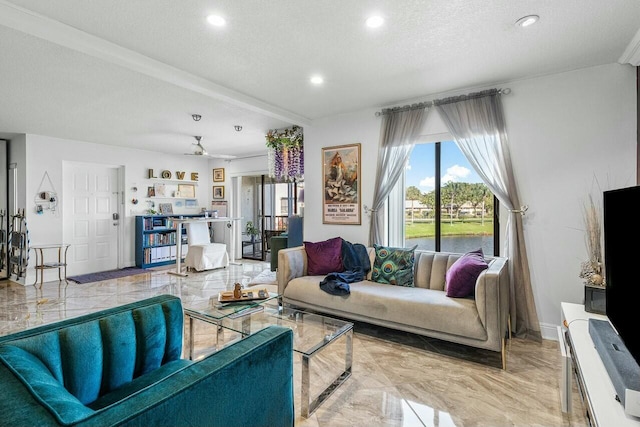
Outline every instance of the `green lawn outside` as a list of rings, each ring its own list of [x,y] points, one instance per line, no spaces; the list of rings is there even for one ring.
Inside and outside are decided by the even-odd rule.
[[[444,220],[441,225],[441,233],[443,236],[464,235],[493,235],[493,220],[485,220],[483,225],[480,219],[476,220],[465,219],[464,221],[454,219],[452,225],[448,220]],[[409,219],[405,223],[405,238],[434,237],[435,233],[435,226],[433,222],[415,222],[412,224]]]

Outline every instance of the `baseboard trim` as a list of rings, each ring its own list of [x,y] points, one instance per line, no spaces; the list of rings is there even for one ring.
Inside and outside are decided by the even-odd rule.
[[[558,341],[557,328],[560,325],[554,324],[544,323],[540,323],[541,336],[543,339],[547,339],[555,341]]]

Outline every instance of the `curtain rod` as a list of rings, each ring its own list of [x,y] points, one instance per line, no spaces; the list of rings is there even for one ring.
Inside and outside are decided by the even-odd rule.
[[[407,111],[423,108],[431,107],[437,104],[441,104],[453,102],[461,97],[472,98],[478,98],[493,95],[491,94],[497,93],[507,95],[511,93],[511,88],[505,88],[503,89],[491,89],[466,95],[463,95],[435,100],[396,107],[383,109],[375,113],[376,118],[386,114]]]

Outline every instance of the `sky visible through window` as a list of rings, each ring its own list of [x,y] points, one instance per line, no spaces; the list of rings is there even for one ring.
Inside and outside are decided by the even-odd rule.
[[[428,193],[434,189],[435,179],[435,163],[434,159],[435,155],[434,144],[428,143],[415,145],[409,160],[406,172],[406,187],[413,186],[419,188],[421,192]],[[448,181],[474,183],[482,183],[481,179],[471,166],[465,157],[453,141],[443,141],[441,144],[441,161],[442,185],[445,185]]]
[[[495,225],[492,217],[493,203],[482,204],[479,212],[477,207],[472,208],[471,200],[461,198],[473,195],[464,191],[457,198],[454,205],[454,194],[447,195],[439,211],[442,216],[439,220],[441,227],[438,232],[434,218],[433,206],[428,206],[435,200],[419,198],[410,200],[405,199],[405,220],[402,225],[404,229],[404,245],[408,247],[415,246],[421,249],[459,253],[463,253],[480,248],[487,254],[494,254],[494,243]],[[416,186],[424,197],[435,190],[435,142],[415,145],[405,171],[405,189]],[[452,189],[447,183],[483,184],[482,180],[453,141],[442,141],[440,145],[440,157],[441,189],[445,190]],[[446,204],[451,200],[451,206]],[[475,213],[469,209],[476,209]]]

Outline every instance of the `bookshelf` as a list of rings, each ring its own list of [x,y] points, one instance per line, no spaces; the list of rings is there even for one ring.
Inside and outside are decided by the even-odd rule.
[[[177,240],[175,219],[179,217],[186,218],[194,218],[203,217],[202,213],[197,215],[144,215],[136,216],[135,225],[135,262],[137,267],[146,268],[168,265],[176,263],[177,247]],[[182,254],[182,259],[186,254],[188,249],[186,233],[183,227],[181,236]]]

